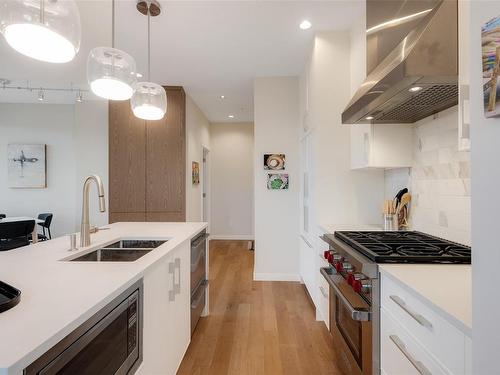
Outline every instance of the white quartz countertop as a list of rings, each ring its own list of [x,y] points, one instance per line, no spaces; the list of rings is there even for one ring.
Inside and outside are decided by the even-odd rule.
[[[92,246],[69,253],[69,237],[63,237],[0,253],[0,280],[5,282],[21,290],[21,301],[17,306],[0,314],[0,374],[13,373],[20,373],[24,368],[41,355],[143,276],[146,270],[182,243],[192,238],[206,227],[207,223],[139,223],[117,223],[106,226],[107,230],[103,230],[91,235]],[[60,260],[111,243],[120,238],[145,239],[168,239],[168,241],[134,262],[69,262]]]
[[[379,268],[381,272],[401,283],[415,296],[424,300],[424,302],[430,303],[440,315],[463,332],[465,334],[470,337],[472,332],[472,296],[471,265],[432,265],[418,264],[408,265],[400,264],[396,265],[384,264],[380,264]]]

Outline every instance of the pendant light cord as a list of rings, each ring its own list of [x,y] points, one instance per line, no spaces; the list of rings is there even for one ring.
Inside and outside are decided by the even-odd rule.
[[[150,35],[151,21],[150,5],[149,4],[148,11],[148,81],[150,81],[151,80],[150,75],[150,70],[151,72],[150,65],[151,65],[150,62],[151,58],[150,54],[151,48],[151,39]]]
[[[40,23],[43,24],[44,24],[45,19],[44,21],[45,5],[44,0],[40,0]]]
[[[115,0],[112,0],[112,48],[116,47],[115,46]]]

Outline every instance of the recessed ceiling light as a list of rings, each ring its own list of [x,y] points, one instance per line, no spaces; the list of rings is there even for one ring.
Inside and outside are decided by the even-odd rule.
[[[225,96],[224,95],[220,95],[220,99],[225,99]]]
[[[369,120],[371,120],[375,118],[372,116],[368,116],[364,119]]]
[[[423,89],[423,88],[419,86],[416,86],[412,87],[408,90],[411,92],[417,92]]]
[[[229,116],[227,117],[232,119],[236,116],[232,115],[228,115]]]
[[[142,78],[144,76],[140,73],[136,73],[136,77],[138,78]]]
[[[300,24],[300,26],[299,24],[300,29],[305,30],[310,29],[312,26],[311,22],[307,20],[303,20]]]

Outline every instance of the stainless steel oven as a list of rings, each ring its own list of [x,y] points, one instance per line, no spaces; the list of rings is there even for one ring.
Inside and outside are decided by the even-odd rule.
[[[342,369],[345,374],[362,375],[380,375],[379,310],[380,306],[378,268],[377,264],[364,257],[342,242],[330,235],[326,235],[322,238],[330,245],[330,249],[324,254],[331,266],[320,270],[322,274],[328,282],[330,287],[330,329],[335,345],[338,366]]]
[[[83,375],[95,374],[104,375],[118,375],[133,374],[142,362],[142,310],[143,288],[141,279],[118,297],[53,347],[24,370],[25,375],[37,374],[44,375],[54,374]]]
[[[372,339],[373,328],[372,321],[372,312],[370,304],[356,293],[352,289],[342,275],[330,269],[324,269],[320,270],[328,281],[330,286],[330,330],[334,340],[339,367],[347,374],[360,375],[371,375],[373,370],[372,355],[373,346]]]

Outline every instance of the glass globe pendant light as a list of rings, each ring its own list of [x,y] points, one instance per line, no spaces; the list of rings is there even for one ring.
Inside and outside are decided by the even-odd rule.
[[[139,82],[131,99],[131,107],[135,116],[141,119],[148,120],[159,120],[163,118],[167,109],[167,99],[165,89],[161,86],[152,82]],[[154,0],[152,1],[139,1],[137,4],[137,9],[143,14],[148,15],[148,80],[150,80],[150,61],[151,43],[150,32],[151,16],[158,16],[161,12],[160,4]]]
[[[115,2],[112,0],[112,47],[96,47],[90,51],[87,62],[87,78],[92,92],[99,97],[110,100],[127,100],[131,98],[133,94],[135,85],[137,81],[136,64],[134,59],[124,51],[114,48],[115,10]]]
[[[9,45],[15,50],[22,54],[37,60],[53,63],[65,63],[71,61],[79,51],[81,38],[81,27],[79,10],[74,0],[0,0],[0,30]]]

